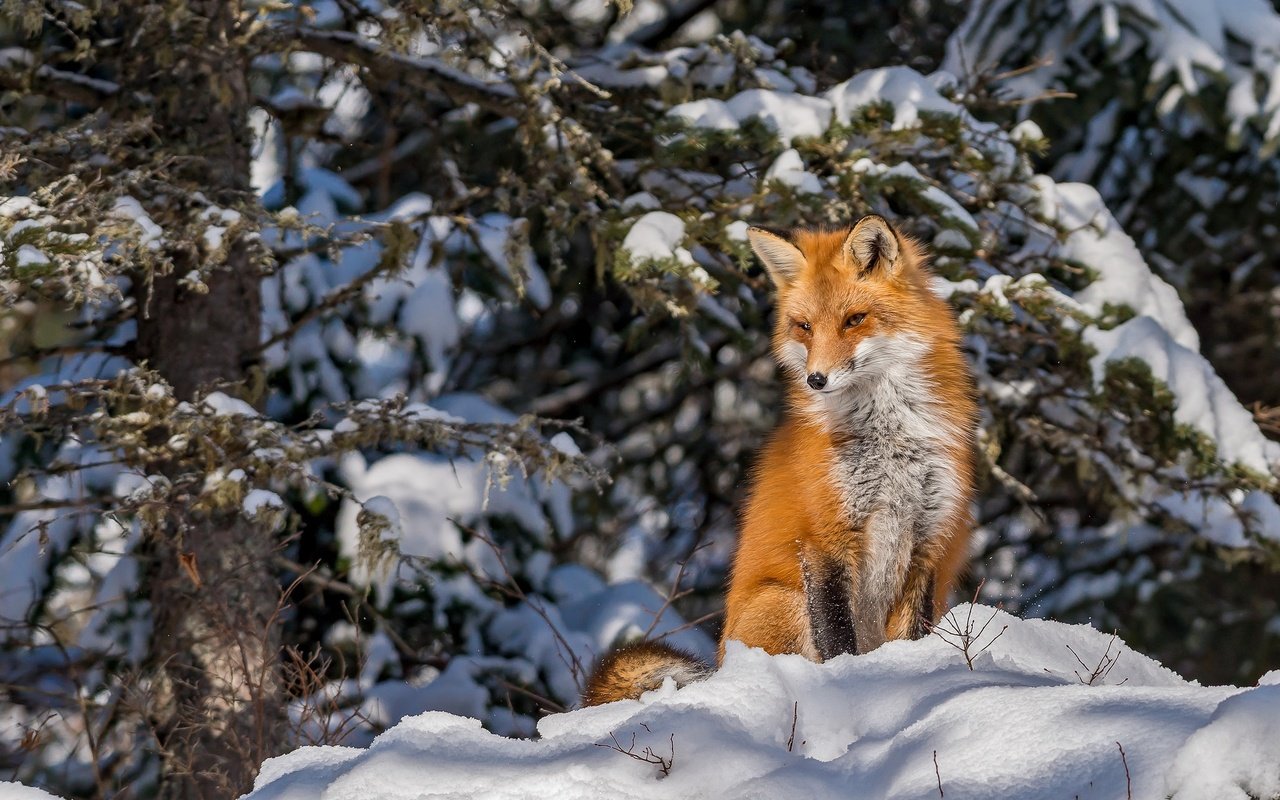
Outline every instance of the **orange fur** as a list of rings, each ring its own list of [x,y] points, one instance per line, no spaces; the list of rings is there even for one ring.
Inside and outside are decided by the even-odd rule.
[[[679,687],[706,675],[708,668],[690,654],[659,642],[646,642],[642,641],[621,647],[605,655],[593,670],[583,694],[583,705],[592,706],[623,699],[635,699],[645,692],[660,687],[667,677],[671,677]]]

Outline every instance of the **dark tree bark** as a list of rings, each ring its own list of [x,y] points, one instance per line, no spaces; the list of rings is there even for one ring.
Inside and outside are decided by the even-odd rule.
[[[151,648],[149,712],[162,754],[161,797],[194,800],[231,798],[249,790],[261,761],[285,749],[285,705],[279,669],[280,634],[275,618],[281,594],[271,567],[276,540],[236,513],[199,511],[189,508],[171,508],[164,532],[148,543],[150,558],[147,586],[155,612]],[[249,56],[238,43],[238,3],[215,0],[190,0],[176,13],[177,29],[141,16],[155,11],[124,11],[123,30],[139,32],[121,53],[122,94],[117,114],[149,114],[167,160],[168,180],[228,208],[253,203],[249,180],[251,138],[246,123],[252,100],[247,82]],[[200,265],[196,248],[175,246],[173,273],[134,280],[139,310],[135,355],[161,374],[183,400],[214,384],[246,380],[245,358],[260,336],[260,279],[251,242],[232,243],[224,264],[216,265],[207,278],[208,293],[192,292],[179,284],[179,278]]]

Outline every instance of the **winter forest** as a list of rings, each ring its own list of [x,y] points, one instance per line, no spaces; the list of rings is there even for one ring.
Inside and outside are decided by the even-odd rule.
[[[384,800],[429,797],[1241,798],[1280,797],[1280,0],[0,0],[0,800],[193,798]],[[931,635],[820,663],[732,644],[708,680],[593,708],[577,708],[591,664],[621,642],[663,640],[714,662],[745,489],[757,452],[786,406],[770,347],[775,292],[747,243],[747,227],[843,226],[879,213],[932,251],[933,290],[955,307],[980,399],[975,526],[967,572]]]

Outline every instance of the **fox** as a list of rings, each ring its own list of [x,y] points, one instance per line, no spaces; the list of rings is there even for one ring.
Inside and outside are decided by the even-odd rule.
[[[964,355],[962,334],[952,306],[931,290],[932,273],[924,247],[876,214],[843,229],[798,228],[787,233],[753,226],[746,233],[774,288],[776,296],[772,351],[785,384],[785,410],[752,469],[729,578],[717,665],[731,639],[772,654],[800,654],[818,663],[842,654],[866,654],[886,641],[924,637],[948,606],[949,595],[967,562],[973,525],[970,507],[975,488],[978,405],[974,378]],[[672,678],[678,687],[707,677],[713,669],[688,653],[660,642],[639,642],[608,653],[592,673],[583,694],[584,706],[637,697]]]

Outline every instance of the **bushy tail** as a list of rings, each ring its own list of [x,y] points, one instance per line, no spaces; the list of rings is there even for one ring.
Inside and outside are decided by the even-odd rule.
[[[711,668],[689,653],[662,643],[641,641],[621,647],[605,655],[592,672],[583,695],[583,706],[592,706],[623,699],[635,699],[645,692],[660,687],[667,677],[672,677],[678,687],[706,677],[711,673]]]

